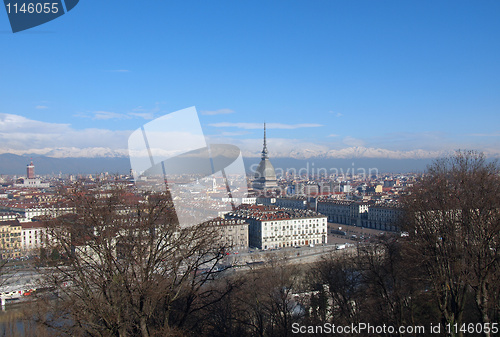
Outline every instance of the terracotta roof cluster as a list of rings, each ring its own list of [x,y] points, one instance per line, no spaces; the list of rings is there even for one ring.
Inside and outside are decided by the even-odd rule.
[[[241,205],[233,212],[228,213],[227,216],[230,218],[237,218],[250,219],[262,221],[277,220],[285,220],[307,218],[326,217],[323,215],[321,215],[313,211],[309,210],[294,209],[282,208],[274,206],[256,205]]]
[[[0,226],[21,226],[20,222],[16,219],[17,220],[8,220],[0,221]]]
[[[23,229],[41,228],[42,228],[46,227],[40,222],[28,222],[26,223],[20,223]],[[1,221],[0,223],[1,225]]]

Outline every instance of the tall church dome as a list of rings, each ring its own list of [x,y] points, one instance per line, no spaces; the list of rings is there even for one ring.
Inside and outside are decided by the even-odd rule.
[[[277,188],[277,181],[275,172],[274,168],[269,159],[268,154],[266,139],[266,127],[264,122],[264,141],[261,159],[261,161],[258,166],[255,173],[254,180],[252,185],[254,189],[259,190],[266,190],[273,189]]]

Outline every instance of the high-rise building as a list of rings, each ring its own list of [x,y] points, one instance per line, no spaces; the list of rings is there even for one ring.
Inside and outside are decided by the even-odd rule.
[[[35,167],[32,161],[31,161],[29,165],[27,165],[27,178],[30,179],[34,179],[35,177]]]
[[[49,187],[49,183],[42,183],[40,178],[36,178],[35,173],[35,167],[32,161],[27,166],[27,171],[26,178],[23,177],[17,180],[16,184],[14,186],[18,187],[39,188],[47,188]]]
[[[277,183],[276,174],[274,168],[269,159],[268,154],[266,136],[266,126],[264,122],[264,137],[263,148],[261,157],[261,161],[258,166],[256,170],[252,186],[255,190],[264,191],[276,189],[278,187]]]

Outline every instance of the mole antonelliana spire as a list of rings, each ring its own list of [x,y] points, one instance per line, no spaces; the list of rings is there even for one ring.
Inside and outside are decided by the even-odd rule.
[[[264,122],[264,139],[262,155],[261,159],[268,159],[268,153],[266,141],[266,125]]]
[[[264,122],[264,135],[263,148],[262,152],[261,161],[258,166],[255,173],[254,180],[252,186],[255,190],[272,190],[277,188],[277,183],[276,176],[274,168],[269,159],[267,146],[266,129],[266,125]]]

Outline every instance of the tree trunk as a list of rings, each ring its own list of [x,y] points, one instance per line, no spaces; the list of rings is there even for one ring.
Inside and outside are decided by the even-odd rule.
[[[145,316],[141,316],[140,321],[140,326],[141,332],[143,337],[149,337],[149,334],[147,326],[147,318]]]

